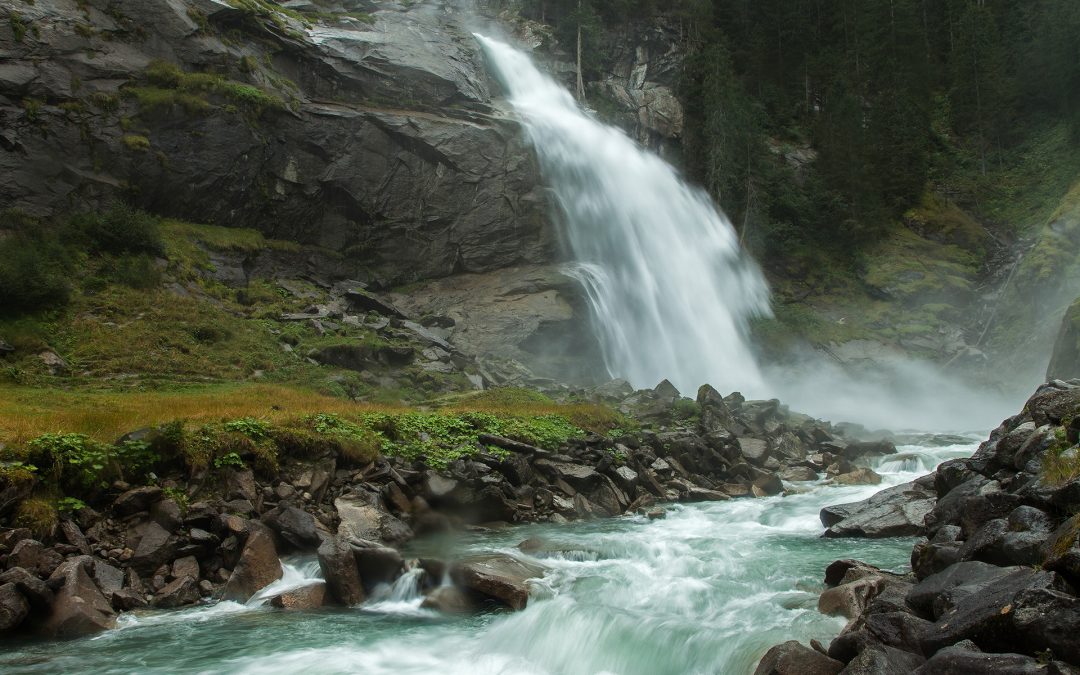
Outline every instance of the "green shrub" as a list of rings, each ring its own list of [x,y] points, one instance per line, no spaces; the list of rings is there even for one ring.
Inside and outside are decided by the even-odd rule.
[[[69,220],[68,228],[72,237],[80,240],[91,252],[104,252],[116,254],[146,254],[162,256],[165,250],[161,234],[160,219],[136,208],[121,204],[116,204],[103,213],[84,213],[75,215]]]
[[[48,236],[29,236],[19,233],[0,240],[0,314],[16,314],[64,305],[68,302],[71,290],[68,280],[71,263],[68,253],[58,241]]]
[[[122,139],[123,144],[130,150],[138,152],[144,152],[150,149],[151,144],[149,140],[146,136],[138,135],[125,135]]]
[[[141,479],[157,462],[159,458],[149,443],[141,441],[128,441],[114,446],[96,441],[82,434],[70,433],[53,433],[37,437],[28,443],[28,459],[36,465],[42,467],[58,486],[69,489],[93,489],[107,487],[111,481],[118,479]]]
[[[113,281],[135,289],[148,289],[160,287],[163,277],[162,272],[153,258],[147,255],[129,255],[117,258],[110,263],[109,278]]]

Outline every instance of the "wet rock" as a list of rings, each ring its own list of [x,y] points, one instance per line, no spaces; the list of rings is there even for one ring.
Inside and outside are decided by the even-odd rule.
[[[802,482],[817,481],[818,475],[812,468],[804,466],[794,466],[785,468],[779,472],[779,476],[782,480],[790,482]]]
[[[310,550],[318,547],[321,540],[319,536],[314,517],[309,513],[290,505],[281,505],[264,514],[261,521],[275,532],[288,544],[300,550]]]
[[[194,604],[200,601],[201,595],[196,579],[185,575],[166,585],[154,598],[153,605],[160,608],[174,608]]]
[[[327,583],[319,581],[277,595],[270,599],[271,606],[283,609],[302,611],[309,611],[320,608],[324,605],[327,592]]]
[[[831,588],[827,589],[819,596],[818,605],[818,610],[827,615],[838,615],[850,619],[857,618],[876,596],[880,593],[886,582],[881,576],[860,579]]]
[[[64,519],[60,521],[58,528],[60,534],[69,544],[78,548],[81,554],[88,555],[92,553],[90,546],[85,536],[82,531],[76,523],[68,519]]]
[[[725,501],[731,499],[727,494],[719,491],[696,487],[692,487],[683,493],[680,500],[686,502],[694,503],[695,502],[720,501]]]
[[[120,495],[113,503],[112,509],[114,514],[119,517],[124,517],[149,510],[151,506],[163,497],[163,492],[161,488],[156,486],[146,486],[129,490]]]
[[[131,588],[123,588],[113,593],[111,599],[111,606],[117,611],[128,611],[145,607],[148,604],[143,594]]]
[[[546,473],[556,479],[562,480],[575,489],[580,491],[589,492],[600,484],[601,476],[590,466],[565,462],[561,462],[544,459],[540,459],[533,464],[536,469]]]
[[[92,575],[99,588],[107,599],[111,599],[112,594],[121,589],[124,582],[124,572],[120,569],[104,562],[105,561],[97,560],[94,566]]]
[[[351,542],[361,582],[365,589],[369,591],[379,584],[390,584],[401,575],[405,567],[405,562],[401,554],[395,549],[381,545],[375,542],[364,541]]]
[[[760,661],[753,675],[837,675],[844,667],[844,663],[831,658],[816,651],[796,641],[789,641],[782,644],[772,647]]]
[[[886,489],[861,502],[825,507],[821,512],[821,521],[827,528],[824,537],[885,537],[918,535],[925,531],[924,522],[926,515],[933,510],[936,500],[932,475],[912,482]]]
[[[43,635],[58,638],[69,638],[92,634],[111,628],[115,622],[115,612],[95,584],[88,570],[93,568],[94,560],[86,555],[66,560],[57,568],[50,579],[58,584],[50,615],[41,628]]]
[[[328,596],[337,603],[346,606],[353,606],[363,602],[365,596],[353,550],[346,536],[339,534],[323,541],[318,550],[318,558],[322,575],[326,582]]]
[[[0,634],[16,628],[26,619],[30,612],[30,605],[26,598],[21,594],[14,583],[5,583],[0,586]]]
[[[252,523],[248,537],[241,554],[239,561],[233,570],[222,592],[223,599],[245,602],[257,592],[282,576],[282,569],[271,531],[260,524]]]
[[[257,502],[258,497],[258,491],[254,477],[254,472],[248,469],[240,470],[233,469],[226,472],[226,498],[230,500],[245,500],[251,503]]]
[[[752,494],[756,497],[776,496],[783,492],[783,482],[777,474],[770,474],[754,481],[751,487]]]
[[[515,610],[523,609],[527,604],[529,594],[527,580],[543,576],[544,571],[542,567],[500,554],[486,556],[479,556],[461,561],[451,566],[450,573],[451,577],[458,586]]]
[[[476,613],[482,606],[473,595],[454,586],[439,586],[431,591],[424,599],[421,605],[422,608],[431,609],[448,614],[458,614],[462,615]]]
[[[868,468],[857,468],[852,471],[835,476],[832,480],[833,483],[841,485],[876,485],[881,483],[882,479],[880,475]]]
[[[878,440],[876,441],[858,441],[849,443],[843,449],[842,453],[845,458],[849,460],[854,460],[869,456],[879,456],[892,455],[897,453],[897,449],[894,443],[888,440]]]

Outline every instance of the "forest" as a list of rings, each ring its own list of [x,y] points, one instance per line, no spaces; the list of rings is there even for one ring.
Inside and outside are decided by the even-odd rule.
[[[1002,173],[1016,169],[1018,153],[1051,127],[1064,134],[1067,149],[1080,139],[1080,14],[1071,0],[873,0],[679,0],[673,3],[650,0],[530,0],[526,6],[531,17],[554,24],[559,43],[572,50],[581,32],[581,67],[587,75],[603,66],[597,36],[632,21],[660,17],[679,22],[689,50],[679,92],[687,112],[684,168],[721,203],[751,249],[768,262],[801,250],[831,250],[836,257],[855,259],[860,251],[884,236],[905,211],[918,204],[928,191],[943,195],[1008,239],[1026,223],[995,222],[1003,216],[987,205],[1006,196],[1001,193]],[[775,159],[776,146],[810,147],[818,154],[804,177]]]

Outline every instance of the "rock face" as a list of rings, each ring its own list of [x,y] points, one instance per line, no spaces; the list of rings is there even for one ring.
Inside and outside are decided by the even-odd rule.
[[[222,1],[198,0],[192,4],[123,0],[104,6],[52,0],[18,8],[23,24],[34,27],[16,40],[7,29],[1,37],[6,59],[0,74],[5,130],[0,148],[0,170],[8,178],[0,188],[0,202],[40,216],[125,194],[147,209],[196,221],[257,228],[273,236],[348,252],[376,280],[392,283],[548,260],[550,243],[535,166],[517,125],[495,110],[477,44],[463,23],[466,12],[419,3],[408,7],[389,1],[364,3],[372,24],[344,16],[296,18],[273,10],[250,16]],[[139,87],[175,88],[175,82],[148,79],[148,66],[157,60],[175,64],[183,71],[213,71],[285,102],[251,106],[239,98],[230,84],[183,106],[140,98]],[[138,133],[118,124],[121,117],[137,120]]]
[[[1062,323],[1047,370],[1046,375],[1048,380],[1058,379],[1065,380],[1076,378],[1080,378],[1080,298],[1078,298],[1067,311]]]

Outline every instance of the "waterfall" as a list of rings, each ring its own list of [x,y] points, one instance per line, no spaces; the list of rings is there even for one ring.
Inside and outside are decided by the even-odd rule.
[[[769,313],[768,288],[758,268],[741,250],[732,225],[703,192],[686,184],[672,167],[657,156],[642,149],[618,129],[600,124],[580,109],[569,92],[539,71],[525,54],[501,42],[477,35],[536,151],[542,171],[562,211],[564,239],[574,262],[566,270],[583,285],[609,375],[628,379],[636,387],[652,387],[666,377],[687,394],[706,381],[725,392],[734,389],[761,391],[762,377],[747,340],[747,319]]]

